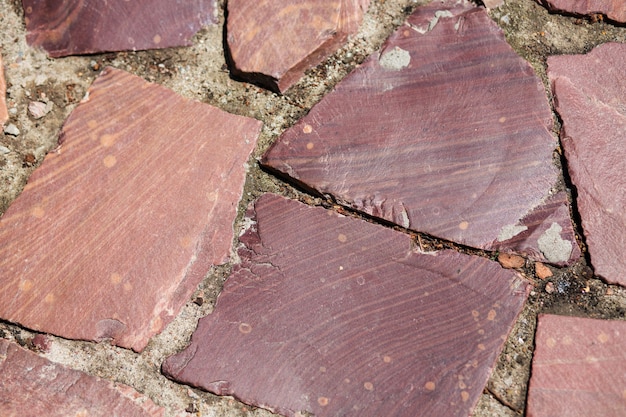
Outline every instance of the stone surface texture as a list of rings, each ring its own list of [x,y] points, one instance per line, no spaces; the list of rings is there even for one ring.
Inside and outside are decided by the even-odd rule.
[[[563,12],[578,15],[587,15],[587,16],[599,14],[605,15],[611,21],[626,23],[626,3],[622,0],[595,0],[591,1],[587,0],[537,0],[544,5],[550,10],[554,12]]]
[[[347,77],[303,118],[281,136],[261,161],[268,167],[319,193],[332,196],[340,203],[407,228],[463,244],[485,249],[519,249],[540,260],[565,264],[577,256],[566,200],[552,201],[551,190],[558,177],[552,158],[557,139],[550,133],[552,118],[542,83],[529,66],[506,44],[501,31],[482,9],[465,2],[433,2],[418,9],[385,43],[379,53],[375,53]],[[571,253],[559,247],[550,260],[538,246],[537,239],[551,227],[554,242],[568,241]],[[523,231],[528,238],[505,245],[503,241],[513,239]],[[542,224],[540,216],[550,220]]]
[[[620,417],[626,415],[626,339],[626,322],[548,315],[543,315],[539,317],[526,416],[531,417],[580,417],[589,416]]]
[[[0,413],[4,417],[25,417],[34,416],[61,417],[75,416],[106,417],[116,416],[133,417],[160,417],[164,415],[164,410],[156,405],[148,398],[141,395],[130,387],[97,378],[52,362],[22,348],[16,344],[0,339]]]
[[[40,167],[34,171],[22,194],[15,200],[0,220],[0,317],[32,329],[74,339],[98,340],[111,339],[114,344],[139,351],[174,317],[213,264],[225,262],[230,254],[237,203],[241,197],[245,176],[245,164],[260,132],[261,123],[253,119],[232,115],[205,104],[185,99],[169,90],[117,69],[107,68],[93,84],[87,96],[66,121],[59,139],[60,148],[48,154]]]
[[[215,311],[201,320],[189,346],[182,352],[167,359],[163,368],[166,374],[179,381],[223,395],[232,395],[249,404],[260,406],[289,417],[310,415],[321,416],[468,416],[481,393],[504,341],[526,298],[527,284],[516,274],[484,258],[447,251],[425,254],[414,251],[409,235],[266,193],[247,211],[248,228],[241,237],[240,258],[218,299]]]
[[[0,54],[0,126],[2,126],[9,120],[9,116],[6,101],[6,96],[7,88],[6,81],[4,73],[4,66],[2,57]]]
[[[356,33],[370,0],[258,0],[251,8],[248,0],[228,0],[227,5],[227,43],[231,60],[232,72],[245,79],[262,84],[273,90],[283,92],[299,80],[305,71],[313,67],[330,55],[344,43],[349,35]]]
[[[190,45],[192,36],[203,26],[214,23],[215,7],[214,0],[188,0],[184,1],[158,0],[109,0],[104,2],[100,0],[22,0],[27,31],[27,40],[30,45],[44,48],[53,57],[113,51],[154,49]]]
[[[624,44],[609,43],[597,47],[586,55],[566,55],[550,57],[548,61],[548,73],[556,99],[556,108],[563,121],[561,136],[569,173],[577,192],[577,203],[592,264],[596,272],[610,282],[626,285],[626,161],[626,48]]]

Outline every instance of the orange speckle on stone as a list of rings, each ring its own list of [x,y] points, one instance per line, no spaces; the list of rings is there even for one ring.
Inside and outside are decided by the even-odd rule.
[[[431,381],[428,381],[424,386],[425,389],[429,391],[434,391],[436,387],[436,386],[435,382]]]
[[[120,274],[113,272],[110,277],[111,282],[115,285],[119,284],[122,280],[122,276]]]
[[[626,398],[626,390],[625,388],[622,392],[622,396],[625,400]]]
[[[479,350],[484,351],[486,349],[485,345],[481,343],[482,344],[478,344],[477,346]]]
[[[552,348],[556,346],[557,344],[557,342],[555,338],[549,337],[546,341],[546,346],[550,348]]]
[[[344,381],[344,383],[348,384],[352,381],[348,378],[345,378]]]
[[[27,280],[22,280],[18,285],[18,287],[21,291],[26,292],[30,291],[33,287],[33,283],[31,280],[25,279]]]
[[[107,155],[103,160],[105,167],[110,168],[114,166],[117,162],[116,157],[112,155]]]
[[[609,341],[609,335],[605,334],[607,333],[601,332],[597,337],[598,341],[603,344]]]
[[[115,136],[110,134],[105,134],[100,137],[100,144],[105,147],[111,147],[115,142]]]
[[[471,313],[472,315],[476,320],[479,316],[479,312],[476,310],[472,310]]]
[[[469,398],[469,393],[466,391],[462,391],[461,394],[461,398],[463,402],[467,402]]]
[[[252,327],[250,324],[246,323],[240,323],[239,327],[239,331],[243,334],[247,334],[251,333],[252,329]]]
[[[464,382],[465,381],[459,381],[458,386],[460,389],[464,389],[468,387],[467,386]]]
[[[374,387],[372,383],[370,382],[365,382],[364,384],[364,388],[369,391],[373,391]]]
[[[308,134],[312,133],[313,129],[311,125],[307,124],[305,124],[302,129],[303,133]]]
[[[323,407],[328,405],[330,401],[329,398],[325,397],[321,396],[323,397],[318,397],[318,404]]]
[[[386,363],[390,363],[392,362],[392,358],[390,356],[386,355],[384,356],[383,357],[383,361]]]
[[[468,229],[469,225],[469,222],[465,221],[463,221],[458,224],[459,229],[464,230]]]
[[[478,332],[478,334],[483,335],[484,335],[485,331],[484,329],[479,329]]]
[[[339,234],[338,236],[338,240],[342,243],[345,243],[347,240],[347,236],[343,234]]]
[[[312,142],[308,142],[306,146],[307,150],[312,150],[314,147],[314,143]]]
[[[507,120],[506,117],[503,116],[501,117],[497,120],[501,123],[503,123]]]
[[[87,122],[87,126],[91,129],[93,129],[97,127],[98,126],[98,122],[95,120],[90,120]]]
[[[573,344],[573,340],[571,336],[567,335],[563,337],[562,343],[567,346],[569,346]]]
[[[323,366],[322,365],[319,369],[319,370],[321,373],[325,373],[327,370],[327,368]]]
[[[124,283],[123,287],[124,291],[129,292],[133,289],[132,283],[131,285],[129,282],[125,282],[127,283]]]
[[[45,213],[45,211],[41,206],[37,206],[33,208],[31,212],[32,216],[36,218],[43,218]]]
[[[495,310],[493,310],[493,309],[489,311],[487,317],[488,320],[491,321],[495,320],[497,314]]]
[[[192,236],[184,236],[180,238],[179,242],[181,247],[186,248],[192,247],[191,246],[193,241],[191,237]]]
[[[158,34],[157,34],[153,37],[153,41],[155,44],[159,44],[161,41],[161,36]]]
[[[44,299],[45,302],[50,304],[55,302],[55,295],[52,293],[48,293]]]

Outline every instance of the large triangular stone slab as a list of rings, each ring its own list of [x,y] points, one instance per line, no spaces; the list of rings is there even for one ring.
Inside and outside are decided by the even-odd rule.
[[[626,285],[626,73],[626,45],[614,43],[599,46],[586,55],[568,55],[549,57],[548,62],[548,75],[551,81],[556,99],[556,108],[563,121],[561,136],[569,173],[577,191],[577,202],[592,264],[596,272],[610,282]]]
[[[405,227],[478,248],[494,249],[523,230],[523,221],[550,199],[550,190],[558,178],[552,155],[557,141],[551,133],[552,116],[542,84],[529,65],[518,56],[505,41],[502,32],[482,9],[465,2],[438,2],[420,8],[390,37],[382,48],[355,70],[293,127],[284,133],[264,156],[263,164],[322,194],[330,194],[341,203]],[[572,230],[568,216],[557,221]]]
[[[224,262],[229,257],[233,234],[233,223],[245,178],[245,163],[255,145],[262,124],[256,120],[229,114],[205,104],[185,99],[171,91],[119,70],[107,67],[88,91],[88,95],[69,117],[62,130],[59,149],[47,155],[41,166],[35,170],[23,192],[12,204],[0,220],[0,318],[40,331],[74,339],[98,340],[111,339],[117,345],[139,350],[172,319],[213,264]]]
[[[585,318],[544,315],[539,317],[528,397],[528,402],[526,416],[531,417],[551,417],[555,416],[582,417],[590,416],[619,417],[626,415],[626,327],[626,322],[601,320]]]
[[[24,349],[13,343],[0,339],[0,415],[4,417],[18,416],[22,417],[35,416],[60,417],[76,416],[103,417],[117,416],[134,417],[160,417],[164,415],[164,409],[155,405],[151,400],[127,386],[97,378],[52,362]]]
[[[27,41],[30,45],[41,47],[53,57],[111,51],[157,49],[191,44],[191,39],[203,26],[214,22],[215,7],[214,0],[188,0],[184,1],[158,0],[106,0],[68,0],[64,1],[50,0],[22,0],[27,31]]]
[[[226,282],[213,313],[201,320],[189,346],[182,352],[165,360],[164,373],[177,380],[222,395],[232,395],[249,404],[263,407],[287,416],[398,416],[468,416],[481,393],[505,339],[526,298],[526,284],[519,276],[486,259],[448,251],[426,254],[416,252],[408,235],[320,208],[315,208],[266,193],[249,210],[247,216],[248,228],[240,239],[243,245],[239,250],[240,261]]]
[[[349,35],[356,33],[370,0],[257,0],[251,8],[249,0],[228,0],[227,5],[227,45],[233,67],[231,69],[234,74],[254,82],[260,83],[274,90],[283,92],[300,79],[305,71],[316,65],[339,48]]]

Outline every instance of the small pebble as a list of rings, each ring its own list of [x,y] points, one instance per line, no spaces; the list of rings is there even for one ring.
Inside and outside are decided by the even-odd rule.
[[[20,134],[20,130],[14,124],[10,123],[4,127],[4,133],[10,135],[14,136],[18,136]]]
[[[535,272],[538,278],[543,279],[553,276],[553,274],[551,270],[544,264],[540,262],[536,262],[535,265]]]
[[[555,288],[553,283],[552,282],[548,282],[547,284],[546,282],[545,291],[549,294],[551,294],[555,292]]]
[[[0,145],[0,153],[2,154],[6,154],[10,153],[10,149],[4,146]]]
[[[503,253],[498,254],[498,261],[503,267],[508,269],[515,268],[522,268],[525,264],[525,259],[518,255]]]
[[[28,110],[32,117],[36,119],[39,119],[43,117],[51,111],[53,107],[53,103],[51,102],[46,103],[39,101],[34,101],[29,103]]]

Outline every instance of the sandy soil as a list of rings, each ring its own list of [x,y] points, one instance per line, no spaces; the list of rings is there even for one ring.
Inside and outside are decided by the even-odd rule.
[[[259,119],[264,123],[262,137],[253,157],[259,157],[283,130],[290,126],[360,62],[377,49],[390,33],[423,1],[399,0],[373,0],[359,32],[340,50],[306,75],[302,81],[281,96],[253,85],[232,80],[225,64],[222,46],[223,0],[218,4],[218,24],[204,29],[195,36],[193,47],[154,51],[126,52],[57,59],[49,59],[44,52],[32,49],[26,43],[21,2],[17,0],[0,0],[0,43],[8,86],[7,99],[12,123],[21,131],[18,136],[0,135],[0,145],[9,149],[8,153],[0,152],[0,213],[4,212],[13,199],[20,193],[30,174],[48,152],[57,146],[57,136],[64,121],[81,99],[101,68],[111,65],[168,87],[184,96],[214,105],[230,112]],[[160,365],[164,358],[182,349],[188,341],[200,317],[210,313],[230,266],[224,265],[213,269],[178,317],[139,354],[107,345],[55,339],[47,358],[94,375],[128,384],[166,408],[168,416],[185,415],[222,416],[270,416],[269,412],[248,407],[230,398],[223,398],[173,383],[160,374]],[[599,318],[624,318],[626,309],[626,289],[607,285],[595,277],[585,258],[570,268],[553,269],[554,276],[544,281],[537,278],[529,261],[523,272],[536,285],[527,305],[509,338],[486,390],[475,411],[474,416],[514,416],[523,414],[532,355],[536,315],[545,312]],[[501,26],[514,49],[532,64],[538,75],[546,82],[545,65],[547,55],[585,53],[596,45],[609,41],[626,42],[626,28],[584,18],[553,15],[532,0],[507,0],[504,5],[489,12],[492,19]],[[252,161],[236,227],[240,226],[244,206],[264,192],[274,192],[312,204],[323,204],[321,200],[305,194],[259,169],[256,161]],[[0,337],[8,338],[28,347],[33,333],[14,325],[0,322]],[[28,104],[35,100],[54,103],[51,112],[37,121],[28,114]],[[571,186],[566,175],[561,186],[567,189]],[[555,136],[560,128],[556,115]]]

